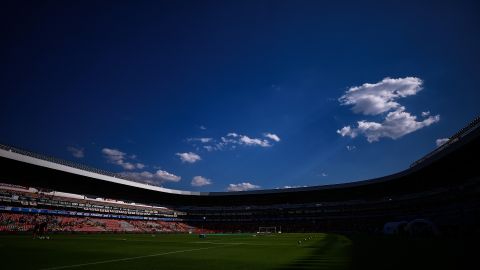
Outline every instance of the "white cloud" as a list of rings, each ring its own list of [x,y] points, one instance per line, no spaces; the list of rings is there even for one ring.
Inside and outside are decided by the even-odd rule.
[[[448,142],[449,140],[449,138],[440,138],[436,140],[436,146],[439,147]]]
[[[329,176],[324,172],[323,171],[320,175],[320,176],[325,177]]]
[[[305,185],[301,186],[296,186],[298,185],[291,186],[288,185],[284,186],[280,188],[275,188],[278,189],[287,189],[296,188],[309,187]]]
[[[352,145],[347,145],[346,148],[348,151],[352,151],[356,149],[356,146]]]
[[[181,180],[181,177],[168,172],[163,170],[159,170],[154,174],[161,179],[168,181],[177,182]]]
[[[137,182],[145,183],[153,185],[158,185],[162,183],[162,179],[156,179],[154,174],[150,172],[146,171],[142,171],[144,172],[123,172],[119,173],[120,176],[133,180]]]
[[[206,130],[207,128],[205,126],[201,125],[199,128],[202,130]]]
[[[260,186],[252,184],[248,182],[242,182],[244,183],[233,184],[229,184],[228,188],[227,186],[227,191],[244,191],[256,189],[260,188]]]
[[[352,109],[354,113],[360,113],[366,115],[377,115],[400,107],[400,104],[395,100],[409,96],[414,95],[421,90],[422,80],[415,77],[407,77],[405,78],[397,78],[399,79],[386,78],[379,82],[374,84],[366,83],[360,86],[351,87],[339,100],[342,105],[353,105]]]
[[[124,169],[129,170],[138,169],[142,169],[146,166],[145,165],[141,163],[133,163],[129,161],[126,160],[131,159],[135,159],[136,157],[135,155],[127,156],[127,154],[117,149],[104,148],[103,147],[102,152],[109,163],[110,163],[121,166]]]
[[[245,135],[241,135],[243,136],[240,136],[239,143],[242,144],[250,146],[251,146],[270,147],[271,145],[269,141],[256,138],[251,138]]]
[[[214,139],[212,138],[190,138],[186,140],[191,141],[197,141],[203,143],[207,143],[212,141]]]
[[[416,117],[407,112],[404,111],[404,107],[398,108],[398,110],[388,113],[385,119],[382,123],[370,122],[363,120],[357,122],[357,127],[352,129],[349,125],[337,131],[340,135],[355,138],[359,133],[366,137],[368,142],[374,142],[379,140],[380,138],[385,137],[393,139],[396,139],[437,122],[441,119],[439,115],[429,117],[421,121],[417,121]]]
[[[115,149],[103,148],[102,151],[102,153],[108,157],[108,159],[113,160],[119,160],[124,159],[126,154],[125,153],[120,151],[120,150]]]
[[[230,133],[228,133],[227,136],[230,137],[238,137],[240,136],[236,133],[232,132]]]
[[[134,181],[148,184],[153,185],[160,185],[167,181],[173,182],[177,182],[181,180],[181,177],[173,174],[161,169],[156,166],[152,167],[158,170],[156,172],[142,171],[133,172],[129,171],[120,172],[119,175],[126,178]],[[135,155],[128,155],[124,152],[117,149],[103,148],[102,152],[109,163],[121,166],[125,170],[143,169],[148,166],[144,164],[139,162],[132,162],[138,157]]]
[[[119,175],[135,181],[152,185],[160,185],[165,182],[168,181],[173,182],[177,182],[181,180],[181,177],[168,172],[163,170],[158,170],[157,172],[153,173],[147,171],[139,172],[123,172]]]
[[[429,111],[422,112],[423,119],[417,122],[417,117],[406,111],[405,107],[400,105],[396,100],[405,97],[414,95],[422,89],[422,80],[415,77],[397,78],[396,79],[386,78],[375,84],[370,84],[366,83],[361,86],[351,87],[339,100],[342,105],[353,105],[352,110],[356,113],[367,115],[377,115],[388,112],[382,122],[369,121],[363,120],[357,122],[357,127],[345,126],[336,132],[344,137],[346,136],[354,138],[361,134],[366,137],[369,142],[379,141],[382,137],[396,139],[437,122],[441,120],[439,115],[431,116]]]
[[[123,167],[123,168],[128,170],[132,170],[136,169],[136,166],[133,164],[129,162],[125,162],[123,163],[117,165],[119,165]]]
[[[214,146],[206,145],[207,146],[203,146],[203,148],[210,152],[215,150],[215,147]]]
[[[191,184],[192,186],[199,187],[212,184],[212,182],[211,180],[201,176],[196,176],[192,178]]]
[[[280,140],[279,136],[275,134],[271,133],[265,133],[264,136],[276,142],[279,142]]]
[[[264,133],[263,136],[267,139],[259,138],[253,138],[246,135],[239,134],[235,132],[231,132],[226,135],[221,137],[217,140],[213,138],[190,138],[186,141],[193,142],[198,141],[204,144],[200,147],[210,152],[215,151],[229,149],[234,149],[240,145],[248,146],[269,147],[273,146],[274,143],[280,141],[280,137],[278,135],[271,133]]]
[[[76,158],[83,158],[84,156],[84,148],[79,148],[71,146],[70,146],[68,147],[67,148],[67,149],[72,155],[73,156]]]
[[[201,157],[199,155],[192,152],[187,152],[189,153],[176,153],[177,156],[179,156],[182,162],[193,163],[197,162],[197,161],[201,160]]]
[[[337,130],[337,133],[341,135],[343,137],[348,135],[349,136],[352,138],[355,138],[357,135],[357,133],[353,130],[352,129],[350,126],[344,126],[346,127],[341,128],[343,129]]]

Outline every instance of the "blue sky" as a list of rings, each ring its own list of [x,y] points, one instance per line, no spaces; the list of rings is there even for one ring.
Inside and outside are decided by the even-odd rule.
[[[436,141],[450,136],[480,113],[478,82],[480,59],[480,5],[472,1],[423,2],[419,1],[244,1],[104,1],[14,1],[4,6],[1,11],[0,142],[109,170],[174,189],[216,191],[328,184],[361,180],[397,172],[436,147]]]

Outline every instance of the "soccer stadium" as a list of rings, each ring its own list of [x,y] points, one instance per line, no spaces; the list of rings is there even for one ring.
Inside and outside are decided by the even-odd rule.
[[[344,270],[477,269],[480,238],[480,93],[477,89],[480,58],[480,2],[475,0],[413,1],[340,0],[336,1],[294,0],[128,0],[114,1],[19,0],[2,2],[0,14],[0,269],[39,270],[81,269],[210,270]]]

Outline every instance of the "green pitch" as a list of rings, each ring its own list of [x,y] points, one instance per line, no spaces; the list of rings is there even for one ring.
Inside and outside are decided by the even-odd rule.
[[[280,234],[260,236],[255,236],[251,234],[233,235],[208,235],[206,239],[199,239],[199,235],[149,235],[110,234],[106,235],[52,235],[49,240],[34,240],[29,236],[0,236],[0,252],[2,269],[137,269],[207,269],[211,270],[222,269],[232,270],[237,269],[289,269],[293,267],[308,267],[324,269],[345,269],[349,261],[347,253],[350,242],[345,236],[325,234]],[[305,241],[308,236],[312,238]]]
[[[261,236],[255,236],[251,234],[233,235],[208,235],[206,239],[200,239],[198,235],[154,235],[114,234],[92,234],[90,235],[52,235],[49,240],[34,240],[28,235],[0,235],[0,269],[113,269],[117,270],[128,269],[164,269],[168,270],[185,269],[231,270],[242,269],[246,270],[267,269],[275,270],[298,269],[430,269],[474,269],[462,266],[475,264],[477,256],[472,254],[478,243],[477,239],[444,238],[433,239],[427,238],[404,238],[358,235],[348,237],[335,234],[280,234]]]

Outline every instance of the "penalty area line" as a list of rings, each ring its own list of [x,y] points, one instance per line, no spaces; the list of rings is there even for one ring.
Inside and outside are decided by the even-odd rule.
[[[190,249],[184,250],[180,250],[168,252],[155,254],[140,256],[124,258],[119,259],[115,259],[100,261],[87,263],[68,265],[61,266],[55,267],[43,268],[39,270],[54,270],[65,269],[81,267],[94,265],[110,263],[128,261],[147,258],[154,257],[163,256],[173,254],[188,252],[203,250],[211,249],[229,246],[230,245],[225,245],[223,246],[208,247],[202,248]]]

